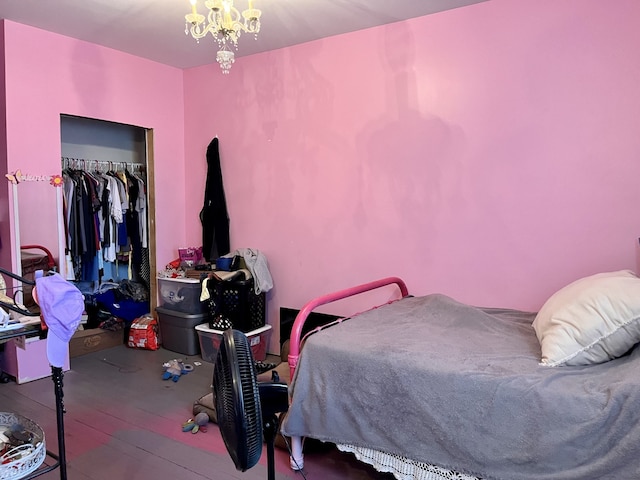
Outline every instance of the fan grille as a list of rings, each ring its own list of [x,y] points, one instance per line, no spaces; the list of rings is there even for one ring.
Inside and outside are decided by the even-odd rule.
[[[242,332],[235,330],[227,330],[224,334],[216,360],[213,383],[216,401],[217,419],[224,442],[238,470],[245,471],[257,464],[262,452],[263,438],[263,430],[259,390],[256,379],[256,374],[254,358],[247,338]]]

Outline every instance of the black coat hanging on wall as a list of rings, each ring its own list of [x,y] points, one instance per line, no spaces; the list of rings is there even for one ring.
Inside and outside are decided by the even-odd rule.
[[[217,258],[230,252],[229,221],[223,185],[218,144],[218,140],[216,136],[207,147],[206,157],[208,166],[205,189],[204,205],[200,213],[200,218],[203,228],[203,258],[212,263]]]

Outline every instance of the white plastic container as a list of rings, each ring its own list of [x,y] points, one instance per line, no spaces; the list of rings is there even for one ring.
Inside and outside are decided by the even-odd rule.
[[[201,355],[203,359],[208,362],[215,363],[217,355],[224,331],[210,329],[207,322],[195,327],[199,338]],[[247,336],[255,361],[263,361],[266,359],[267,349],[272,329],[271,325],[267,325],[249,332],[243,333]]]

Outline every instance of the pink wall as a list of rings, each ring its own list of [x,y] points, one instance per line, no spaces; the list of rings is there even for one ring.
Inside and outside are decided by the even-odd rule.
[[[3,246],[0,246],[0,266],[10,269],[11,261],[11,254],[10,241],[11,237],[8,193],[9,187],[7,182],[1,180],[0,185],[0,240]],[[6,131],[6,104],[4,96],[0,94],[0,170],[6,165]],[[0,21],[0,65],[4,65],[4,25]],[[0,92],[4,91],[5,77],[5,69],[0,70]]]
[[[495,0],[442,13],[238,59],[228,77],[220,74],[215,64],[185,71],[185,146],[189,171],[186,190],[199,192],[186,198],[188,241],[197,244],[201,234],[196,212],[201,208],[205,169],[204,150],[214,134],[220,138],[223,173],[231,220],[232,247],[257,247],[267,255],[276,286],[270,295],[270,321],[276,323],[278,306],[299,307],[314,296],[379,277],[400,274],[413,294],[441,292],[470,303],[536,310],[554,290],[585,274],[625,268],[635,269],[640,218],[640,138],[637,115],[640,110],[639,1],[630,0],[526,0]]]
[[[180,70],[99,46],[4,20],[5,42],[7,141],[7,171],[19,169],[24,173],[34,175],[51,175],[61,172],[60,114],[68,114],[117,122],[154,129],[156,199],[157,255],[160,267],[173,258],[178,247],[185,244],[184,223],[184,205],[175,199],[185,197],[183,74]],[[38,189],[38,195],[20,195],[20,210],[30,213],[20,219],[23,242],[44,244],[56,252],[55,189],[47,184],[20,184],[19,189]]]

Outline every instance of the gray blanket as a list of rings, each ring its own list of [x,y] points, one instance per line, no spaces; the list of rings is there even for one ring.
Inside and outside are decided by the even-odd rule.
[[[513,480],[640,480],[640,348],[636,347],[629,355],[600,365],[584,367],[540,367],[540,348],[531,324],[535,314],[505,309],[482,309],[464,305],[440,294],[408,299],[367,312],[310,336],[302,351],[291,390],[292,402],[282,428],[284,434],[370,448],[488,479]]]

